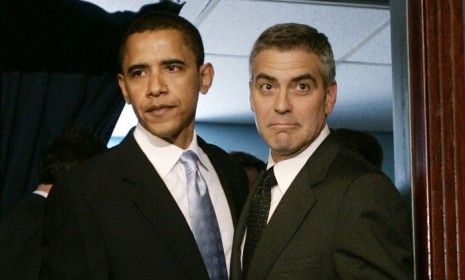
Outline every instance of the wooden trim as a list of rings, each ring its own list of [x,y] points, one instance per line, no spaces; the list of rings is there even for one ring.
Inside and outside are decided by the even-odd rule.
[[[417,279],[465,279],[465,175],[465,143],[464,40],[463,0],[408,0],[408,44],[409,54],[412,162],[412,183],[414,207],[415,253],[415,271]]]

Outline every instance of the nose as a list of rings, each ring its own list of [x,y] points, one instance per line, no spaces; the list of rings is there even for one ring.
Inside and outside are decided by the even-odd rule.
[[[155,72],[150,75],[149,83],[148,94],[152,96],[158,96],[167,92],[167,87],[164,79],[161,74]]]
[[[275,95],[274,104],[274,111],[280,114],[284,114],[290,112],[292,109],[292,105],[289,99],[289,95],[287,91],[284,89],[280,91],[279,92],[279,93]]]

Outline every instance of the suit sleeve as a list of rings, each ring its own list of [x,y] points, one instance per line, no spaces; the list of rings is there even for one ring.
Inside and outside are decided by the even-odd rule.
[[[44,259],[41,271],[41,279],[108,279],[109,270],[104,246],[101,235],[98,230],[97,222],[83,195],[79,191],[79,183],[54,186],[50,194],[45,214],[44,230],[42,241],[42,252]]]
[[[339,216],[338,243],[333,257],[338,275],[340,279],[413,279],[412,265],[413,259],[412,255],[411,224],[404,202],[391,182],[383,174],[371,174],[361,176],[352,182],[344,197],[342,210]]]
[[[40,243],[43,221],[43,213],[46,201],[46,198],[35,194],[31,194],[24,198],[15,209],[4,218],[0,224],[0,279],[36,279],[40,265]]]

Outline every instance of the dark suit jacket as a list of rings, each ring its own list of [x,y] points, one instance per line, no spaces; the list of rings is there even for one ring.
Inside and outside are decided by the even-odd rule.
[[[298,174],[283,197],[259,240],[247,274],[244,278],[253,280],[268,279],[412,279],[412,254],[410,222],[399,194],[388,178],[384,174],[357,155],[343,148],[331,133],[317,149]],[[233,246],[231,275],[234,280],[241,279],[241,245],[246,225],[246,219],[250,201],[250,195],[236,229]]]
[[[120,145],[98,156],[72,172],[65,178],[57,183],[50,194],[45,217],[43,248],[46,258],[40,277],[47,279],[208,279],[208,274],[192,233],[181,211],[160,177],[138,145],[131,133]],[[222,150],[199,139],[198,144],[208,156],[218,174],[229,204],[234,224],[237,220],[245,198],[244,191],[247,187],[247,178],[244,171],[229,159],[229,155]]]
[[[43,222],[43,214],[47,199],[37,194],[29,194],[0,222],[0,279],[5,280],[33,280],[38,279],[41,260],[40,253],[40,244]]]

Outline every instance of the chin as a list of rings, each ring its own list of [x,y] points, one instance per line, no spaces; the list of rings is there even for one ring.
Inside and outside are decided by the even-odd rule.
[[[172,130],[168,129],[164,129],[158,126],[154,126],[156,127],[150,127],[150,129],[148,131],[152,134],[158,137],[163,139],[170,138],[174,133]]]
[[[288,141],[291,139],[286,139],[286,141],[281,141],[283,140],[277,141],[275,139],[274,143],[269,143],[272,145],[268,145],[274,150],[280,153],[288,153],[292,151],[293,150],[291,141]]]
[[[278,145],[274,145],[276,146],[272,146],[271,149],[274,153],[278,155],[282,155],[284,156],[292,153],[292,149],[290,147],[286,146]]]

